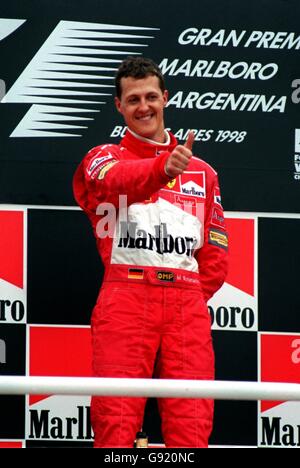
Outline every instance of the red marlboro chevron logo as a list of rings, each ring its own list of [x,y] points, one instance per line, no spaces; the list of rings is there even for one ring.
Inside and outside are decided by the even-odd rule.
[[[8,441],[0,441],[0,449],[7,448],[11,448],[13,449],[18,448],[22,448],[23,444],[22,441],[10,441],[6,440]]]
[[[23,218],[24,214],[23,211],[0,211],[0,256],[1,260],[0,265],[0,278],[20,288],[23,288],[23,225],[24,223]]]
[[[29,347],[30,373],[31,376],[65,376],[90,377],[92,374],[91,364],[92,360],[91,353],[91,335],[89,327],[71,327],[57,326],[53,327],[41,326],[30,326],[30,333],[29,337],[30,341]],[[32,396],[30,399],[30,404],[35,403],[46,396]]]
[[[229,248],[229,270],[226,282],[247,293],[254,296],[254,246],[255,224],[253,219],[240,219],[230,218],[225,221],[228,232]]]
[[[204,198],[206,197],[205,176],[205,172],[191,172],[187,171],[180,175],[180,192],[186,195],[191,195],[189,196]]]
[[[300,335],[292,334],[279,334],[263,333],[260,335],[261,369],[261,381],[272,382],[279,382],[300,383]],[[284,402],[281,401],[265,401],[261,403],[261,411],[265,411]]]

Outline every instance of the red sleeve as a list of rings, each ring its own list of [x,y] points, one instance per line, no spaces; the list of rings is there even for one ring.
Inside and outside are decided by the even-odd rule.
[[[84,209],[90,211],[94,211],[100,203],[106,202],[111,203],[118,208],[120,195],[127,195],[127,201],[128,205],[146,200],[154,193],[164,186],[170,179],[165,173],[164,169],[166,160],[170,154],[167,152],[161,153],[158,157],[152,158],[132,160],[122,160],[122,154],[120,148],[115,145],[106,145],[93,148],[85,157],[77,169],[74,176],[73,183],[74,196],[78,204]]]
[[[220,192],[217,174],[214,174],[212,180],[208,181],[206,206],[205,215],[204,238],[204,243],[202,247],[198,252],[196,256],[199,266],[199,273],[204,297],[207,302],[224,283],[228,269],[228,241],[223,210],[221,203]]]

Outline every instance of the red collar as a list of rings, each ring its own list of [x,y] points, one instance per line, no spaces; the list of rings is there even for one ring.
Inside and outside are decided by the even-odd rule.
[[[170,132],[168,132],[170,136],[170,141],[169,145],[166,145],[158,143],[153,143],[142,140],[135,136],[129,131],[127,130],[125,135],[121,141],[119,145],[126,148],[130,151],[136,154],[142,158],[148,158],[156,156],[163,151],[167,151],[171,152],[178,144],[178,143],[174,135]]]

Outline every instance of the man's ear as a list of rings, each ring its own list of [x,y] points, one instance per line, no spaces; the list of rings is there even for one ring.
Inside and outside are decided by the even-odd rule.
[[[169,95],[168,90],[165,90],[163,93],[164,106],[166,106],[168,102],[168,99]]]
[[[121,102],[119,98],[117,97],[115,97],[114,100],[117,111],[121,113]]]

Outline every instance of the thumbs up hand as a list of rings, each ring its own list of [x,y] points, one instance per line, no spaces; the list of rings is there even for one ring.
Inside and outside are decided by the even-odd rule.
[[[168,176],[173,178],[180,174],[182,174],[186,169],[192,156],[192,148],[194,141],[195,137],[194,132],[190,131],[186,140],[186,142],[182,145],[177,145],[168,158],[165,165],[165,171]]]
[[[195,139],[195,135],[193,131],[190,131],[186,140],[186,141],[183,146],[186,148],[188,148],[192,153],[192,147]]]

